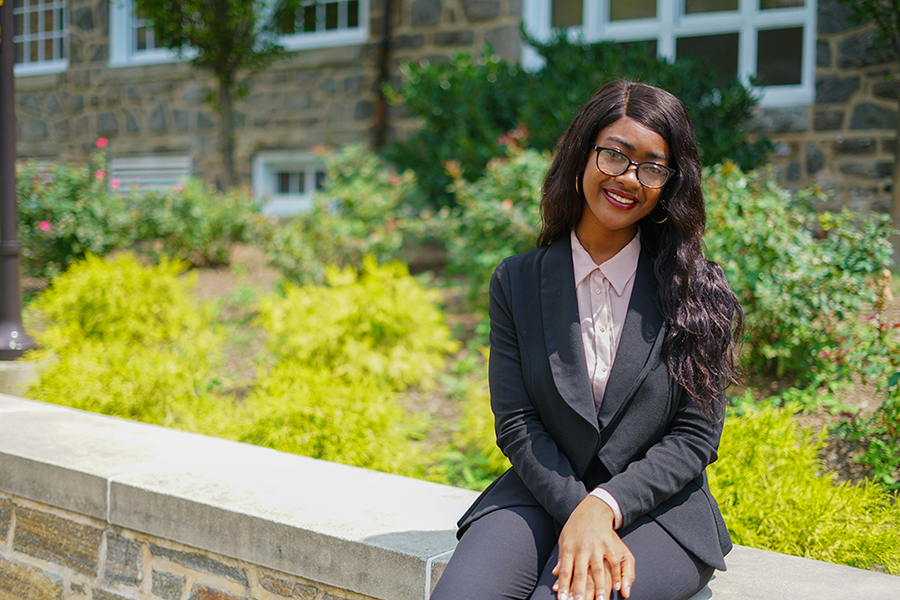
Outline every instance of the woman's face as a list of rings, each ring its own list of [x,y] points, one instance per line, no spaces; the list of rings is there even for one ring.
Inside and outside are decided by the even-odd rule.
[[[592,150],[584,169],[582,184],[585,206],[577,230],[580,239],[585,240],[582,234],[594,238],[598,236],[609,241],[623,239],[622,246],[632,239],[637,229],[637,223],[654,209],[664,188],[648,188],[637,180],[637,166],[632,163],[622,175],[610,176],[598,169],[598,150]],[[671,167],[672,160],[668,145],[662,136],[628,116],[619,119],[599,132],[595,145],[616,150],[622,153],[635,163],[648,161]]]

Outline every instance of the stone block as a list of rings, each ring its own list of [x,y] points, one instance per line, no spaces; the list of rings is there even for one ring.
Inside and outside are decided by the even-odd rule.
[[[854,109],[850,119],[850,129],[857,130],[880,129],[885,129],[896,130],[898,118],[898,113],[896,109],[891,109],[870,103],[860,103]]]
[[[13,542],[14,551],[63,566],[88,576],[96,576],[98,572],[99,553],[102,531],[94,527],[77,523],[46,512],[17,506],[16,513],[16,526]]]
[[[807,173],[810,175],[814,175],[820,171],[824,165],[825,159],[824,154],[817,146],[810,144],[806,146],[806,161]]]
[[[140,543],[132,539],[125,538],[111,533],[107,533],[107,555],[105,575],[107,583],[118,583],[137,588],[141,582],[142,556]]]
[[[816,47],[816,67],[830,67],[832,58],[831,55],[831,48],[828,42],[819,40]]]
[[[118,120],[115,114],[111,112],[105,112],[97,115],[96,134],[101,137],[109,137],[118,134],[119,128]]]
[[[215,123],[206,113],[202,112],[197,112],[197,126],[198,130],[207,130],[215,128]]]
[[[822,76],[817,78],[816,83],[816,96],[815,100],[816,104],[847,102],[855,92],[859,89],[861,80],[859,76],[846,77],[830,76]]]
[[[173,120],[176,131],[184,132],[189,129],[189,116],[187,111],[183,110],[175,109],[173,112]]]
[[[417,27],[434,26],[440,24],[443,7],[441,0],[415,0],[411,6],[411,27]]]
[[[425,36],[422,34],[404,34],[393,37],[392,45],[394,49],[406,49],[423,47],[425,42]]]
[[[434,39],[434,43],[439,46],[458,46],[471,45],[474,41],[474,33],[470,30],[458,30],[456,31],[439,31],[435,33]]]
[[[872,84],[872,92],[875,97],[893,100],[900,100],[900,81],[892,80],[888,81],[882,81]]]
[[[845,162],[840,165],[840,172],[847,175],[875,179],[890,177],[893,172],[893,164],[889,162],[871,163]]]
[[[165,112],[165,108],[162,103],[158,103],[152,113],[148,122],[148,127],[151,132],[160,134],[168,132],[168,125]]]
[[[0,600],[61,600],[63,595],[63,583],[61,579],[47,574],[31,566],[7,561],[4,557],[0,555]]]
[[[494,19],[498,17],[500,13],[500,3],[496,0],[462,0],[463,8],[465,14],[469,22],[475,22]]]
[[[896,139],[882,140],[882,151],[888,154],[894,155],[897,150],[898,144]]]
[[[816,131],[830,131],[839,130],[842,128],[844,113],[842,110],[818,110],[814,112],[813,126]]]
[[[827,34],[844,32],[855,26],[849,23],[849,18],[852,13],[851,7],[836,0],[819,0],[817,8],[817,29],[819,34]]]
[[[248,585],[247,575],[243,568],[228,565],[200,553],[179,551],[167,548],[150,543],[151,555],[169,560],[185,567],[228,578],[244,585]]]
[[[770,134],[776,134],[804,132],[808,130],[808,125],[805,107],[789,107],[785,108],[769,108],[760,110],[755,116],[750,128],[755,132],[760,132]]]
[[[12,509],[12,503],[8,500],[0,497],[0,540],[4,539],[7,537],[11,523]]]
[[[314,600],[319,590],[312,585],[298,583],[289,581],[263,574],[259,579],[260,585],[266,590],[277,595],[292,598],[298,598],[302,600]]]
[[[878,148],[875,141],[867,138],[859,139],[843,140],[833,143],[833,149],[836,154],[853,155],[861,155],[874,154]]]
[[[140,127],[138,122],[135,116],[131,113],[126,113],[125,129],[127,133],[140,133]]]
[[[105,590],[97,588],[92,589],[92,596],[93,600],[130,600],[124,596]]]
[[[185,577],[160,571],[152,570],[151,593],[155,596],[167,600],[180,600],[182,596],[183,591],[186,581]]]
[[[800,163],[796,161],[792,161],[788,166],[785,172],[785,177],[786,181],[791,182],[796,182],[800,180],[801,176],[801,167]]]
[[[109,59],[109,48],[108,44],[93,44],[90,49],[90,61],[96,63],[106,63]]]
[[[889,45],[882,42],[877,42],[873,31],[869,30],[856,35],[846,37],[838,43],[836,63],[839,68],[860,68],[886,64],[891,61],[889,54]]]
[[[245,597],[238,596],[222,590],[203,584],[197,583],[192,588],[190,593],[189,600],[250,600]]]
[[[89,7],[80,7],[75,10],[71,20],[78,29],[85,31],[92,31],[94,26],[92,9]]]
[[[56,138],[61,140],[66,139],[70,136],[71,132],[70,122],[64,118],[63,120],[56,122],[53,127],[53,133]]]
[[[63,109],[59,97],[55,94],[51,94],[48,99],[46,105],[45,111],[47,116],[51,117],[56,116],[62,113]]]
[[[516,26],[503,26],[491,30],[485,33],[485,42],[489,44],[494,50],[496,54],[508,61],[517,61],[520,55],[522,43],[519,28]]]
[[[83,96],[79,95],[73,95],[69,97],[69,107],[72,112],[78,112],[84,109],[84,105],[85,105]]]
[[[372,102],[363,100],[356,103],[354,110],[353,121],[362,121],[371,119],[374,113],[373,104]]]
[[[48,136],[48,127],[45,121],[32,117],[28,117],[25,121],[24,127],[22,128],[21,137],[22,141],[38,141],[46,139]]]
[[[33,113],[40,113],[40,102],[35,94],[18,94],[18,104],[19,108],[24,109]]]

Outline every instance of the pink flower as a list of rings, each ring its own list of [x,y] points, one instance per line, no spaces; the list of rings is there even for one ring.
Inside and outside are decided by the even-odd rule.
[[[99,148],[105,148],[108,144],[108,139],[104,137],[103,137],[96,139],[96,146]]]
[[[39,229],[43,231],[49,231],[51,227],[51,225],[49,221],[43,220],[45,221],[40,221],[39,225]]]
[[[97,170],[96,170],[94,175],[96,179],[101,180],[105,178],[106,177],[106,173],[103,169],[99,169]]]
[[[512,210],[513,206],[513,202],[512,200],[507,198],[502,201],[502,208],[507,211],[508,211]]]
[[[121,185],[121,181],[117,178],[113,178],[109,183],[109,187],[114,190],[118,189]]]

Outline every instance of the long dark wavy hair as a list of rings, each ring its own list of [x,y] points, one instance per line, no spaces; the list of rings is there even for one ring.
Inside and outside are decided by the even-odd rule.
[[[701,189],[700,162],[693,128],[683,103],[669,92],[646,84],[617,80],[608,83],[598,90],[571,123],[559,143],[557,152],[543,185],[541,204],[542,228],[537,241],[538,247],[549,245],[574,229],[581,219],[585,199],[581,191],[584,170],[600,131],[625,116],[634,119],[663,137],[669,146],[670,166],[677,171],[662,190],[656,209],[639,222],[642,246],[653,259],[658,288],[658,304],[665,317],[667,326],[663,352],[671,376],[704,408],[716,410],[724,386],[737,380],[737,342],[743,333],[743,312],[719,265],[704,258],[702,237],[706,226],[705,204]]]

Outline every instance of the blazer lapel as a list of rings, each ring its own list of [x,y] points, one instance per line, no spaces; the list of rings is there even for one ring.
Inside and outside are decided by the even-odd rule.
[[[565,235],[548,248],[541,265],[541,296],[543,327],[551,370],[556,387],[565,402],[594,427],[598,427],[597,414],[588,375],[580,327],[575,289],[574,274],[569,236]]]
[[[652,259],[643,251],[640,256],[631,297],[622,333],[599,413],[599,426],[601,431],[614,421],[615,417],[630,399],[653,365],[648,359],[652,356],[654,348],[662,344],[664,337],[664,319],[657,305],[657,284],[653,270]]]

